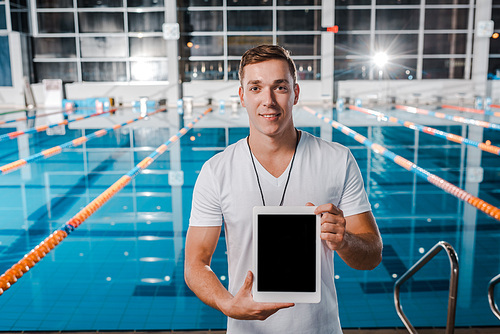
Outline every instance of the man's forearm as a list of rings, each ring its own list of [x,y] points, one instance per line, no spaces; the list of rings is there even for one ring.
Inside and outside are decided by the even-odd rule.
[[[346,231],[345,237],[344,235],[345,241],[343,248],[337,250],[337,252],[342,259],[352,268],[362,270],[371,270],[378,266],[382,259],[382,241],[379,235],[370,233],[354,234]]]
[[[221,283],[209,266],[205,265],[197,265],[195,266],[186,266],[185,275],[185,281],[189,288],[196,294],[198,298],[206,304],[226,314],[224,306],[224,301],[227,301],[233,298],[233,297]]]

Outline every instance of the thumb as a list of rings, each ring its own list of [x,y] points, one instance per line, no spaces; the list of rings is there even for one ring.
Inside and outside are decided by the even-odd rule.
[[[244,282],[242,288],[242,290],[246,290],[251,291],[253,283],[253,273],[250,271],[248,271]]]
[[[313,203],[309,202],[308,203],[307,201],[306,206],[315,206]]]

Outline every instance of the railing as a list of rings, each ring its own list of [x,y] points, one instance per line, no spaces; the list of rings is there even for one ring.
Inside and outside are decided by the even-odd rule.
[[[500,319],[500,312],[498,307],[495,302],[494,295],[494,291],[496,284],[500,283],[500,274],[490,280],[488,287],[488,300],[492,311],[497,318]]]
[[[400,286],[409,279],[436,255],[443,249],[447,252],[450,262],[450,267],[451,271],[450,276],[449,294],[448,301],[448,314],[447,319],[446,334],[450,334],[454,332],[456,308],[456,302],[459,270],[458,265],[458,258],[456,252],[450,244],[444,241],[440,241],[431,249],[404,274],[395,282],[394,289],[394,298],[396,310],[400,318],[410,333],[417,333],[417,332],[404,313],[400,301]]]

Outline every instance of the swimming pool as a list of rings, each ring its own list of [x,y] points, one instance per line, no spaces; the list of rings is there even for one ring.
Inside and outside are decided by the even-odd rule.
[[[177,143],[178,154],[173,159],[168,151],[86,221],[0,297],[0,331],[109,330],[224,329],[227,321],[223,315],[200,302],[185,285],[183,278],[183,251],[191,204],[191,194],[198,172],[205,161],[228,145],[248,135],[248,128],[209,125],[209,115]],[[460,260],[460,282],[455,326],[498,326],[500,322],[489,309],[487,298],[487,282],[500,272],[500,223],[479,211],[473,233],[463,226],[464,203],[368,149],[335,129],[331,139],[349,147],[358,161],[384,242],[383,263],[370,272],[352,270],[336,256],[335,267],[341,322],[344,328],[375,327],[403,327],[394,309],[393,283],[439,240],[446,240],[456,249]],[[59,228],[81,209],[174,134],[167,128],[155,127],[122,128],[76,148],[66,149],[62,154],[34,163],[20,171],[0,176],[0,272],[4,272],[53,231]],[[456,185],[464,185],[464,162],[466,151],[461,145],[405,128],[380,123],[376,125],[352,127],[356,131],[402,156],[435,174]],[[445,253],[439,255],[404,285],[401,302],[414,327],[445,327],[446,321],[449,267]],[[483,152],[481,163],[485,173],[478,197],[496,206],[500,206],[500,157]],[[33,134],[29,138],[28,152],[32,154],[90,133],[95,130],[67,129],[64,135]],[[228,284],[224,234],[222,235],[212,262],[212,268],[224,284]],[[0,166],[19,159],[19,148],[16,139],[0,143]],[[322,122],[304,112],[299,113],[309,124],[298,128],[320,136]],[[462,134],[463,125],[433,126],[448,133]],[[498,145],[500,138],[498,131],[484,129],[484,138]],[[169,170],[180,163],[183,174],[174,174],[182,186],[169,179]],[[0,135],[16,129],[0,127]]]

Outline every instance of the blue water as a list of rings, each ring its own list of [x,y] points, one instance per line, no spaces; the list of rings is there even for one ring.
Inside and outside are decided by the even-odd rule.
[[[202,121],[178,142],[184,181],[182,189],[169,187],[168,172],[171,166],[170,152],[166,153],[86,221],[0,297],[0,331],[38,330],[43,331],[225,329],[226,319],[221,313],[206,306],[191,293],[183,281],[183,246],[188,224],[193,186],[202,164],[222,148],[248,135],[248,128],[205,128]],[[456,326],[499,326],[500,322],[489,309],[487,298],[487,282],[500,272],[500,223],[479,211],[473,229],[464,229],[463,206],[459,200],[421,179],[335,130],[332,139],[351,148],[364,176],[372,207],[384,240],[384,260],[376,269],[368,272],[351,269],[336,256],[335,267],[341,322],[344,328],[375,327],[403,327],[394,309],[392,284],[438,241],[443,240],[453,245],[460,259],[460,282]],[[0,272],[4,272],[53,231],[59,228],[88,203],[174,134],[167,129],[129,130],[125,128],[48,159],[39,161],[22,171],[0,176]],[[448,260],[443,251],[407,283],[402,293],[402,306],[414,326],[445,327],[449,276],[450,272]],[[463,181],[460,145],[424,134],[419,135],[418,165],[456,185]],[[352,128],[409,160],[414,161],[414,131],[405,128],[386,126]],[[479,197],[496,206],[500,206],[500,157],[483,152],[484,179],[480,186]],[[37,133],[29,137],[30,155],[81,136],[82,130],[67,130],[64,136]],[[213,271],[227,284],[227,271],[224,236],[222,234],[212,262]],[[0,143],[0,166],[19,159],[17,140]],[[499,131],[484,130],[484,138],[496,145],[500,144]],[[440,130],[461,134],[462,126],[438,126]],[[316,126],[302,129],[320,135],[320,120]],[[1,128],[0,135],[9,132],[14,128]]]

